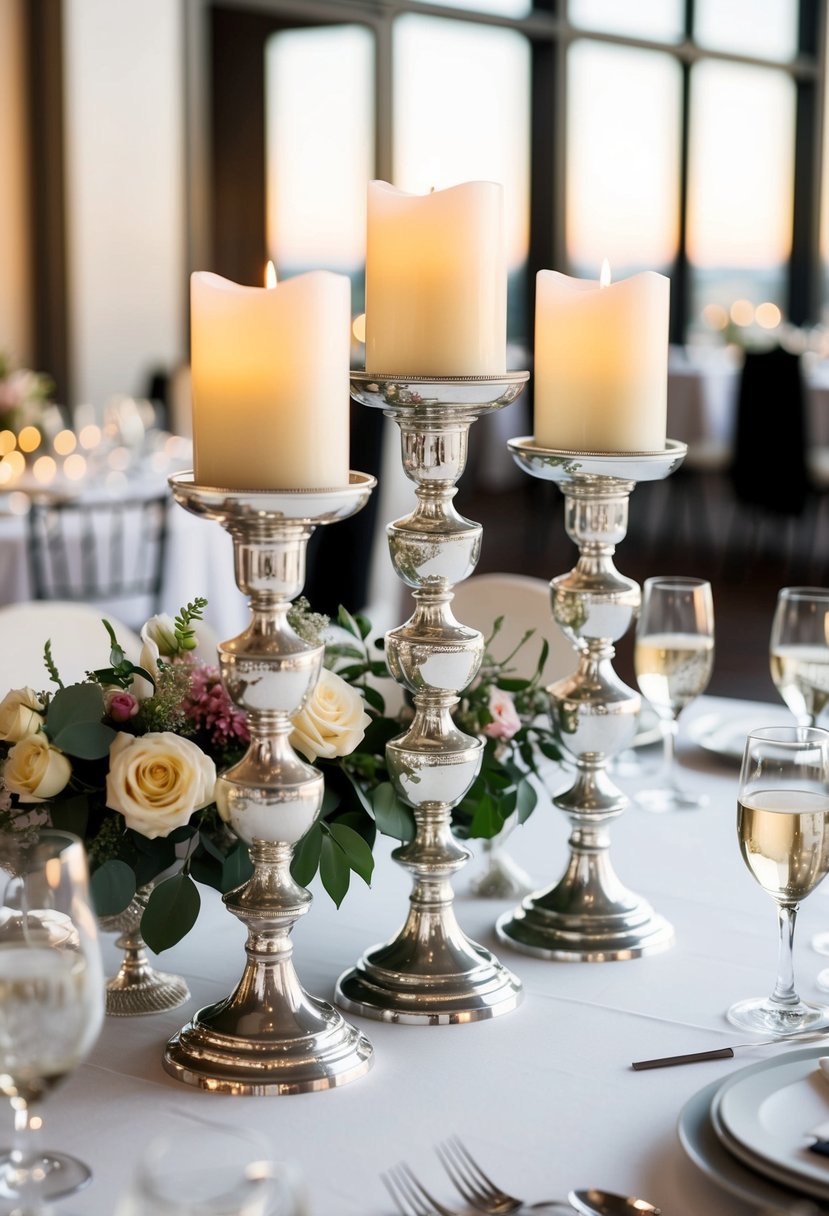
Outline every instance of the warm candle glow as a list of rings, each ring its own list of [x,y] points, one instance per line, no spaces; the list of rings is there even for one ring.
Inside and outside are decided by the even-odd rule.
[[[603,288],[610,286],[611,282],[611,270],[608,258],[604,258],[601,266],[600,277],[600,287]]]
[[[77,444],[77,440],[74,432],[68,429],[63,429],[55,437],[53,445],[56,452],[60,455],[68,455],[74,451]]]
[[[66,478],[73,481],[82,479],[86,473],[87,465],[85,457],[78,452],[67,457],[63,465],[63,473]]]
[[[0,457],[4,456],[15,449],[16,445],[16,436],[11,430],[2,430],[0,433]]]
[[[4,464],[12,469],[12,475],[15,477],[20,476],[25,470],[25,459],[20,451],[15,450],[7,454],[4,459]]]
[[[12,480],[14,475],[11,467],[6,460],[0,460],[0,486],[6,485]]]
[[[277,284],[277,278],[275,266],[272,260],[268,260],[266,268],[265,279],[265,287],[270,290],[274,289]]]
[[[102,437],[102,433],[100,427],[95,424],[87,424],[81,430],[79,436],[80,445],[87,450],[91,450],[100,444]]]
[[[360,343],[365,343],[366,325],[365,312],[355,318],[352,325],[352,332],[356,341]]]
[[[57,470],[57,466],[55,461],[51,456],[45,455],[38,458],[34,463],[32,471],[36,480],[42,484],[49,484],[54,480]]]
[[[22,452],[33,452],[40,446],[41,440],[41,434],[37,427],[31,426],[26,426],[18,433],[18,444]]]

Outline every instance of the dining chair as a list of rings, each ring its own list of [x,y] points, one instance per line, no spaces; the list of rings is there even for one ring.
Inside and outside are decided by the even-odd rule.
[[[34,599],[123,604],[122,614],[132,625],[140,625],[147,616],[159,611],[167,543],[169,495],[165,494],[123,499],[69,499],[33,498],[27,518],[28,536],[27,554]]]
[[[0,607],[0,696],[9,689],[27,686],[39,689],[47,687],[49,682],[44,662],[44,645],[50,640],[53,659],[64,684],[82,681],[87,671],[107,665],[110,649],[109,637],[102,622],[102,614],[91,606],[75,602],[52,601],[16,604]],[[128,658],[134,662],[138,662],[141,646],[139,635],[122,622],[107,614],[106,619],[112,624],[119,642]]]
[[[542,684],[546,685],[572,673],[577,667],[577,653],[552,620],[550,584],[543,579],[512,573],[487,573],[473,576],[455,587],[452,611],[459,621],[480,630],[486,638],[490,636],[496,618],[503,617],[503,623],[493,647],[496,657],[508,654],[520,641],[527,629],[535,629],[535,635],[518,652],[513,661],[517,678],[530,678],[534,672],[539,653],[540,639],[547,639],[549,650],[542,674]]]

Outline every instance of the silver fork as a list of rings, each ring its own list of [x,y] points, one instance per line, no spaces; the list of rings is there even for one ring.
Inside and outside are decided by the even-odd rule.
[[[573,1206],[561,1200],[551,1200],[528,1204],[498,1187],[473,1158],[459,1137],[455,1136],[437,1146],[436,1151],[455,1188],[468,1205],[490,1216],[508,1216],[521,1210],[526,1211],[543,1208],[573,1214]],[[405,1216],[421,1216],[406,1212]]]
[[[381,1175],[381,1179],[389,1192],[401,1216],[459,1216],[456,1212],[438,1202],[424,1186],[406,1163],[401,1163]]]

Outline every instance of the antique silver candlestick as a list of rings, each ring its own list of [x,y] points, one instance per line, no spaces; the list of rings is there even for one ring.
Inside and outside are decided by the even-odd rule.
[[[576,761],[577,774],[572,787],[552,799],[571,821],[570,858],[564,875],[556,885],[525,898],[518,908],[501,916],[496,926],[499,937],[517,949],[534,956],[592,961],[633,958],[668,948],[673,942],[673,928],[641,898],[623,887],[610,862],[608,825],[621,814],[630,801],[606,773],[609,759],[633,741],[640,704],[640,695],[625,685],[613,670],[614,643],[624,636],[639,610],[639,585],[618,573],[612,560],[615,548],[626,536],[629,497],[637,482],[663,479],[679,466],[687,450],[684,444],[669,440],[662,452],[605,454],[571,452],[539,448],[530,437],[510,441],[508,445],[518,465],[531,475],[558,483],[565,496],[565,525],[569,536],[579,546],[580,558],[574,570],[551,581],[553,618],[579,653],[576,673],[550,686],[552,713],[563,745]]]
[[[254,871],[247,883],[222,897],[228,907],[247,927],[246,964],[240,983],[229,997],[199,1011],[167,1044],[163,1067],[180,1080],[212,1091],[239,1094],[292,1093],[332,1088],[362,1075],[372,1065],[372,1044],[330,1005],[305,993],[294,970],[290,934],[295,922],[310,909],[311,895],[292,880],[290,869],[293,848],[319,815],[323,792],[323,775],[299,758],[289,744],[291,717],[312,693],[322,665],[324,645],[313,646],[299,638],[287,622],[288,607],[304,586],[306,543],[316,527],[349,517],[364,506],[376,482],[367,474],[351,473],[349,486],[330,490],[235,491],[197,486],[189,473],[169,479],[176,501],[191,513],[220,522],[233,537],[236,583],[250,598],[252,620],[245,633],[219,645],[221,677],[232,700],[247,713],[251,743],[242,761],[220,775],[215,796],[220,814],[249,846]]]
[[[412,873],[414,881],[407,920],[395,939],[368,950],[356,967],[340,976],[335,997],[345,1009],[387,1021],[432,1024],[468,1022],[495,1016],[515,1008],[522,996],[520,982],[492,954],[466,937],[455,918],[451,878],[470,856],[451,834],[451,815],[476,778],[482,760],[483,742],[456,729],[450,713],[462,692],[475,678],[483,656],[483,634],[458,622],[451,613],[452,586],[472,574],[479,558],[482,527],[458,515],[452,501],[466,461],[469,427],[478,416],[511,403],[525,387],[528,372],[468,378],[380,377],[366,373],[352,374],[352,395],[361,403],[382,409],[400,426],[404,472],[416,484],[417,505],[412,514],[387,526],[392,564],[399,578],[412,589],[416,608],[410,620],[386,636],[387,658],[393,677],[413,695],[415,711],[410,729],[386,745],[389,772],[399,795],[414,808],[416,838],[394,851],[394,858]]]

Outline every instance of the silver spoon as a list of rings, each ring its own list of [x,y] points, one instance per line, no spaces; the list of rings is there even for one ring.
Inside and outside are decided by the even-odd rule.
[[[624,1196],[596,1189],[569,1191],[567,1198],[570,1205],[584,1216],[660,1216],[661,1209],[644,1200],[631,1196]]]

